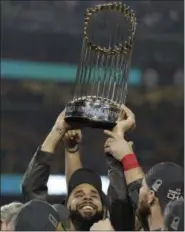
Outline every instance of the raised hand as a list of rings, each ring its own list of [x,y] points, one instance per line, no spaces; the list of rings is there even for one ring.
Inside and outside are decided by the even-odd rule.
[[[112,155],[113,157],[118,160],[121,161],[125,155],[131,154],[133,153],[133,149],[132,148],[133,142],[128,142],[121,136],[116,133],[109,131],[105,130],[104,133],[109,136],[111,137],[107,139],[105,143],[104,148],[105,153],[113,154]]]
[[[65,118],[65,110],[63,110],[59,115],[53,127],[53,130],[56,130],[58,133],[63,135],[64,133],[70,129],[70,125],[66,123]]]
[[[70,151],[75,150],[77,149],[82,140],[82,135],[81,130],[77,129],[78,130],[69,130],[65,135],[63,139],[64,140],[64,144],[67,149],[70,149]]]
[[[123,137],[125,132],[129,130],[134,129],[136,126],[135,116],[133,112],[127,107],[125,105],[121,105],[121,109],[120,114],[118,118],[117,123],[113,130],[113,132],[114,132]]]
[[[61,112],[56,121],[52,129],[44,141],[42,145],[42,150],[47,152],[54,153],[57,147],[61,141],[65,134],[70,128],[70,127],[65,121],[65,110]]]

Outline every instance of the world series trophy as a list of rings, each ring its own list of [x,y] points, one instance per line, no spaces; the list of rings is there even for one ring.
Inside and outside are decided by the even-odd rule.
[[[121,104],[125,103],[131,59],[136,29],[136,17],[134,11],[130,9],[130,7],[120,2],[114,2],[95,6],[86,10],[84,21],[84,36],[80,63],[78,66],[76,77],[75,91],[73,100],[66,105],[66,115],[65,120],[72,125],[75,124],[79,124],[90,127],[108,129],[113,128],[119,116]]]

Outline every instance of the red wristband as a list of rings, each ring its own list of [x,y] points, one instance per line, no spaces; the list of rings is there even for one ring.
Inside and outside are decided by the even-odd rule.
[[[134,153],[130,154],[129,154],[123,157],[121,161],[122,165],[123,165],[124,171],[129,171],[127,170],[133,169],[139,167],[139,164],[136,157]]]

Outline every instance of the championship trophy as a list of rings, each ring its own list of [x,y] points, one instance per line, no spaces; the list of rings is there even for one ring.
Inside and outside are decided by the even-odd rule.
[[[73,100],[66,105],[66,115],[65,119],[70,125],[79,124],[84,126],[107,129],[114,127],[119,116],[121,104],[125,103],[131,59],[136,29],[136,17],[134,12],[130,8],[130,7],[120,2],[114,2],[95,6],[86,10],[84,22],[84,35],[80,63],[77,70],[76,79],[75,91]]]

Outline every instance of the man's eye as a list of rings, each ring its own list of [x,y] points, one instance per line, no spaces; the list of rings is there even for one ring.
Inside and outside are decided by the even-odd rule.
[[[77,194],[76,197],[83,197],[83,194]]]
[[[96,195],[92,195],[92,198],[96,198],[97,200],[98,196]]]

